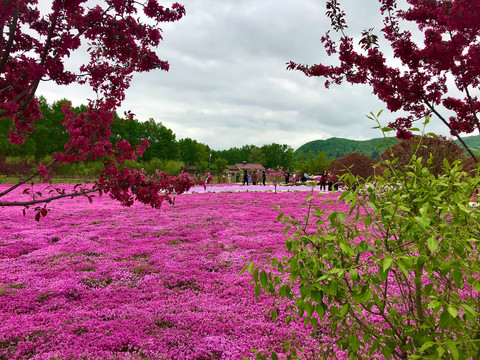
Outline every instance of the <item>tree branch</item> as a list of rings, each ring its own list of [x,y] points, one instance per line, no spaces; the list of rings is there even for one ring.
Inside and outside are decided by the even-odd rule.
[[[464,89],[468,99],[470,108],[474,117],[476,121],[477,128],[480,132],[480,122],[474,109],[473,102],[467,86],[465,86]]]
[[[48,203],[54,200],[69,197],[71,198],[80,196],[84,196],[87,194],[100,191],[102,190],[116,188],[122,185],[118,185],[116,186],[106,186],[88,190],[77,191],[72,193],[58,195],[43,199],[35,200],[20,202],[0,202],[0,207],[17,206],[28,206],[43,203]]]
[[[12,45],[13,45],[14,38],[16,30],[18,18],[18,3],[16,7],[15,5],[15,10],[13,16],[12,21],[9,28],[9,38],[6,47],[5,52],[0,60],[0,74],[3,73],[4,68],[10,55]],[[3,32],[3,26],[2,28],[2,34]]]

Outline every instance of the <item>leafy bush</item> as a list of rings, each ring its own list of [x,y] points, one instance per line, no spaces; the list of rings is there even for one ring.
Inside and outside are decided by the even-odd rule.
[[[150,160],[150,161],[142,163],[142,165],[144,168],[147,174],[154,174],[156,170],[162,170],[164,166],[164,162],[163,160],[156,158],[154,158]]]
[[[280,213],[279,217],[288,226],[285,231],[295,230],[285,242],[289,257],[269,259],[269,264],[275,269],[267,271],[250,264],[246,267],[254,276],[256,296],[261,289],[280,298],[292,300],[294,311],[287,317],[287,321],[300,320],[316,329],[313,334],[320,334],[326,357],[333,358],[344,351],[350,359],[370,359],[382,356],[388,359],[468,359],[480,357],[480,266],[479,261],[480,209],[472,204],[472,195],[477,193],[480,183],[478,172],[474,178],[463,170],[460,162],[443,161],[443,172],[437,176],[431,172],[436,160],[431,155],[425,164],[414,154],[406,165],[400,165],[397,159],[384,161],[377,165],[385,169],[382,173],[373,177],[375,185],[362,184],[354,190],[342,192],[336,205],[325,209],[311,203],[312,209],[304,223]],[[349,173],[341,178],[348,183],[355,183],[359,180]],[[306,226],[313,218],[316,222],[314,232]],[[279,313],[272,311],[272,319]],[[312,201],[315,197],[309,196],[307,200]],[[334,339],[328,343],[325,338]]]
[[[14,157],[7,157],[3,155],[0,155],[0,174],[8,176],[24,176],[30,173],[30,172],[34,166],[34,161],[28,158]]]
[[[169,174],[176,176],[181,173],[181,169],[184,165],[185,164],[181,161],[177,160],[165,160],[164,163],[163,167],[163,171]]]
[[[433,162],[430,167],[433,174],[437,175],[443,171],[443,160],[447,159],[450,163],[456,160],[461,160],[464,165],[464,170],[468,171],[474,168],[473,159],[465,157],[465,150],[456,144],[454,140],[438,135],[433,136],[416,136],[407,140],[403,140],[395,144],[391,149],[387,149],[382,153],[381,158],[387,160],[397,159],[398,164],[404,166],[409,163],[411,158],[415,154],[417,158],[421,157],[424,167],[431,153],[433,156]]]
[[[358,153],[352,153],[339,158],[332,161],[328,167],[328,171],[338,176],[347,173],[349,173],[362,179],[366,179],[374,174],[374,165],[376,161],[369,157],[365,155]]]

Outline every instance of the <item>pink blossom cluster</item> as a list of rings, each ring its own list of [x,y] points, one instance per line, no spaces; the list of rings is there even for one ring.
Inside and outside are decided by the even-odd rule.
[[[135,199],[158,208],[163,200],[169,200],[170,189],[174,188],[177,193],[187,190],[196,182],[186,178],[170,178],[173,183],[166,184],[167,177],[161,176],[162,185],[153,178],[147,178],[143,172],[119,168],[125,160],[133,160],[142,155],[150,143],[143,139],[137,146],[123,140],[113,145],[110,141],[110,127],[114,118],[113,113],[122,102],[134,73],[160,69],[168,72],[168,62],[161,60],[155,51],[162,38],[159,26],[162,22],[172,22],[180,20],[185,14],[185,8],[176,2],[168,9],[155,0],[143,2],[114,0],[92,4],[86,0],[52,1],[48,10],[42,15],[37,1],[18,0],[14,1],[5,1],[0,4],[0,87],[0,118],[12,118],[14,127],[10,130],[9,141],[20,146],[34,130],[34,121],[41,117],[40,105],[35,95],[41,81],[51,81],[59,85],[67,85],[73,83],[88,84],[97,95],[80,114],[75,114],[69,103],[62,109],[65,116],[64,125],[69,137],[62,153],[52,154],[53,161],[45,165],[40,165],[32,176],[18,183],[19,186],[39,175],[45,183],[49,181],[49,168],[56,162],[81,162],[89,160],[103,160],[105,167],[93,190],[105,190],[124,205],[130,205]],[[67,69],[64,63],[65,59],[73,56],[83,43],[91,60],[75,69]],[[27,206],[37,204],[41,201],[47,203],[57,198],[37,199],[26,204],[5,203],[3,196],[17,187],[13,187],[0,193],[0,205],[11,206]],[[93,189],[72,192],[72,196],[84,195]],[[127,116],[131,120],[134,115],[128,111]],[[143,12],[144,16],[140,17],[139,12]]]
[[[318,331],[311,337],[313,329],[300,323],[285,324],[286,305],[262,293],[256,301],[251,277],[246,273],[239,275],[240,270],[251,261],[261,265],[267,258],[285,256],[283,224],[276,222],[278,212],[273,208],[275,204],[301,219],[307,210],[304,192],[284,192],[279,194],[256,192],[224,193],[187,193],[176,197],[175,205],[158,210],[137,202],[127,209],[108,197],[95,197],[91,205],[83,198],[61,199],[51,205],[52,214],[39,222],[31,221],[29,211],[25,218],[16,208],[3,208],[0,222],[0,358],[17,359],[82,359],[239,359],[243,356],[254,358],[250,349],[267,351],[271,347],[283,358],[281,347],[295,329],[295,340],[304,350],[303,358],[308,359],[317,357],[319,342],[333,342],[326,332]],[[266,313],[275,303],[282,311],[276,323]],[[23,186],[5,196],[9,199],[23,200]],[[43,191],[44,185],[36,185],[34,190]],[[73,185],[62,185],[68,193]],[[0,184],[0,192],[7,186]]]
[[[389,110],[393,112],[401,110],[410,114],[397,119],[388,125],[397,130],[397,137],[407,139],[413,135],[409,130],[415,120],[433,113],[450,129],[452,135],[472,132],[480,127],[477,114],[480,109],[480,101],[475,90],[479,85],[479,74],[480,70],[478,38],[480,34],[480,6],[469,0],[445,1],[411,0],[400,2],[393,0],[378,0],[380,12],[383,17],[383,28],[376,34],[374,28],[362,32],[358,46],[355,42],[358,36],[349,36],[345,13],[337,1],[328,0],[326,16],[330,18],[332,27],[340,36],[339,40],[334,40],[328,31],[322,38],[327,55],[338,57],[339,65],[318,64],[310,66],[291,62],[287,63],[287,69],[301,71],[307,76],[324,77],[327,89],[331,84],[340,84],[345,81],[354,84],[368,84],[378,98],[384,102]],[[400,66],[392,66],[395,62],[385,60],[390,52]],[[441,105],[454,115],[449,117],[441,114]],[[390,49],[381,49],[386,44],[378,41],[381,34]]]

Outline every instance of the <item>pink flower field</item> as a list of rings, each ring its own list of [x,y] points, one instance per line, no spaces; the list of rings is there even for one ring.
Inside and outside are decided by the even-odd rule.
[[[283,224],[275,223],[278,213],[272,206],[277,205],[300,218],[306,211],[305,200],[306,192],[239,192],[195,192],[177,196],[174,206],[165,205],[160,211],[140,204],[125,209],[107,196],[95,197],[91,205],[85,198],[58,201],[49,205],[50,213],[38,222],[34,221],[34,212],[29,210],[24,217],[21,208],[3,208],[1,217],[0,258],[0,359],[228,359],[255,358],[250,349],[267,350],[272,346],[279,355],[282,346],[295,329],[295,339],[305,349],[302,358],[313,358],[319,342],[308,335],[314,330],[292,323],[287,326],[281,317],[274,324],[266,314],[275,300],[262,294],[255,300],[253,287],[249,273],[238,274],[247,263],[263,264],[268,257],[283,255],[284,247]],[[23,199],[21,189],[10,198]]]

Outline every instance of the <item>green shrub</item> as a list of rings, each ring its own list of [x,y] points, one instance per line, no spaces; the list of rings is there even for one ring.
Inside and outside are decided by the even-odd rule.
[[[350,359],[377,359],[379,354],[388,359],[480,359],[480,265],[479,260],[480,210],[472,201],[480,184],[478,169],[473,176],[462,170],[462,163],[443,161],[443,171],[437,177],[432,171],[434,159],[431,155],[425,164],[414,153],[407,165],[399,166],[397,159],[383,161],[377,165],[378,174],[354,190],[341,192],[337,206],[313,205],[304,222],[279,214],[287,226],[286,232],[295,230],[286,242],[289,257],[268,260],[274,271],[265,270],[250,264],[246,267],[254,276],[256,296],[262,290],[280,298],[292,300],[294,311],[287,316],[287,321],[300,320],[316,329],[312,334],[323,334],[322,339],[329,337],[332,341],[319,344],[325,350],[324,357],[333,358],[340,351],[347,352]],[[360,183],[355,176],[346,173],[342,180],[349,184]],[[316,220],[314,232],[304,224]],[[279,312],[271,311],[272,317],[276,317]]]
[[[180,174],[181,170],[184,165],[185,164],[181,161],[177,160],[166,160],[163,167],[163,171],[171,175],[178,176],[176,175]]]

